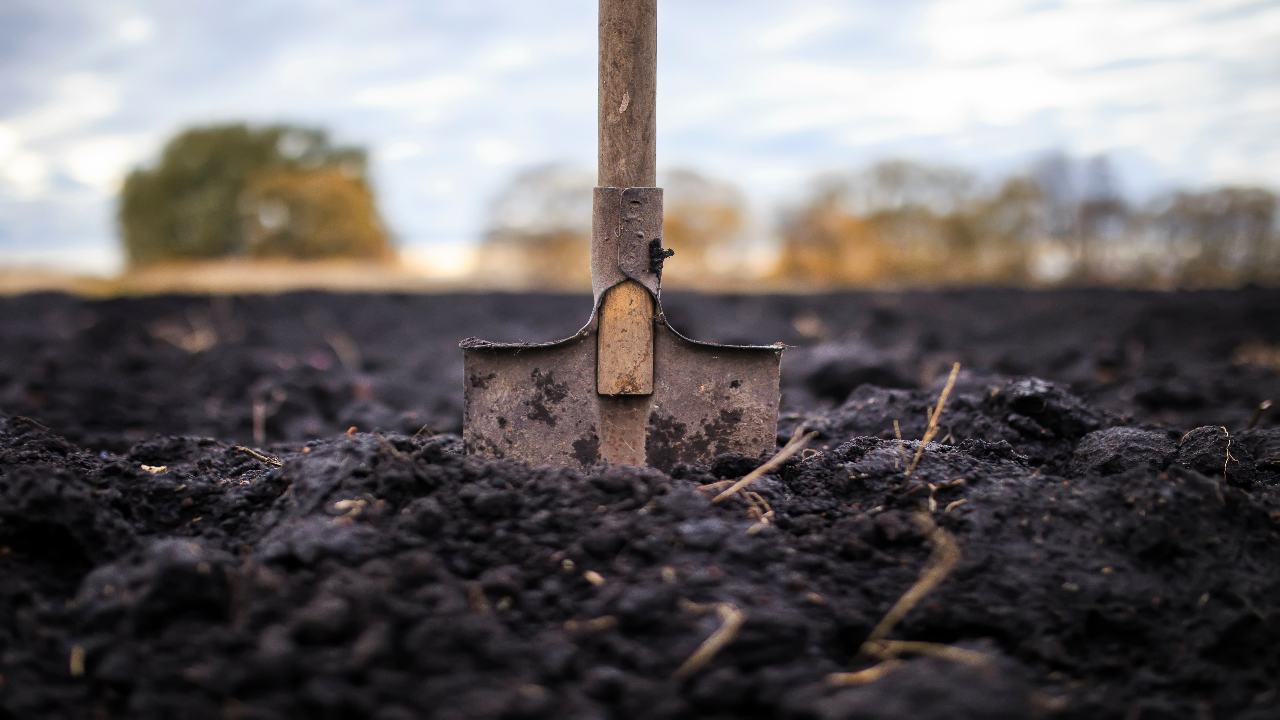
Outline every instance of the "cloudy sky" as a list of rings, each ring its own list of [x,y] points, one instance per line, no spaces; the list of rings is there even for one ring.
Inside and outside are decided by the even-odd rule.
[[[1,0],[0,5],[0,264],[40,262],[105,272],[118,266],[113,205],[123,176],[131,167],[151,162],[166,136],[187,125],[228,120],[291,121],[328,127],[339,141],[368,146],[383,210],[403,246],[419,250],[474,241],[483,226],[486,203],[513,172],[541,162],[562,161],[592,168],[595,149],[595,0],[229,0],[217,3],[168,0]],[[964,165],[991,177],[1017,168],[1045,149],[1113,156],[1129,193],[1141,196],[1175,184],[1247,183],[1280,186],[1280,2],[1249,0],[1161,1],[1151,0],[663,0],[660,7],[659,156],[662,166],[690,166],[740,184],[763,218],[798,195],[816,173],[853,169],[889,156]]]

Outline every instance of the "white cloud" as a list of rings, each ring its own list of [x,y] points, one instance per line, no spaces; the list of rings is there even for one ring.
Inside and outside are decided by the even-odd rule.
[[[5,121],[26,143],[63,134],[91,132],[94,123],[110,116],[120,108],[120,90],[118,82],[98,72],[72,72],[51,79],[48,93],[42,102],[25,112],[9,116]]]
[[[767,29],[759,35],[758,41],[761,47],[771,51],[783,51],[795,48],[816,38],[836,32],[846,25],[854,15],[848,5],[828,4],[818,5],[797,5],[793,10],[792,16],[784,21]]]
[[[151,39],[154,33],[154,22],[148,17],[141,15],[134,15],[123,20],[116,26],[116,35],[124,44],[133,45],[141,44]]]
[[[823,169],[849,169],[889,153],[992,170],[1055,145],[1074,152],[1127,152],[1177,182],[1280,182],[1280,139],[1273,130],[1280,113],[1280,5],[1231,0],[1173,3],[1150,0],[1065,0],[1053,4],[1016,0],[924,0],[920,3],[884,3],[873,0],[738,0],[734,2],[665,2],[660,16],[659,159],[663,168],[682,164],[734,180],[766,215]],[[75,218],[68,231],[112,244],[111,194],[128,167],[152,156],[168,133],[190,124],[228,119],[304,122],[330,128],[338,141],[367,145],[374,160],[375,183],[392,228],[409,244],[478,237],[488,201],[514,171],[533,163],[561,160],[590,168],[595,148],[595,3],[590,0],[548,0],[527,5],[498,0],[422,4],[371,0],[357,13],[336,13],[300,0],[231,6],[185,6],[142,0],[129,10],[84,0],[34,6],[54,45],[22,48],[0,71],[0,81],[27,90],[0,100],[0,243],[48,242],[48,217]]]
[[[111,195],[117,192],[131,164],[147,151],[149,136],[132,134],[128,135],[103,135],[68,143],[61,152],[58,163],[72,179],[104,195]]]

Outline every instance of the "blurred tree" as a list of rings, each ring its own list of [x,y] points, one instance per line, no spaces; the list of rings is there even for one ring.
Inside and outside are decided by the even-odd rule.
[[[1154,222],[1167,254],[1177,261],[1172,269],[1175,282],[1184,285],[1224,285],[1243,281],[1274,282],[1280,279],[1280,230],[1277,226],[1279,200],[1274,192],[1262,188],[1226,187],[1200,192],[1179,192],[1166,199],[1163,208],[1155,213]]]
[[[372,193],[363,178],[334,167],[321,167],[313,169],[277,169],[256,174],[242,194],[239,205],[245,217],[245,252],[252,257],[283,257],[308,260],[340,257],[378,259],[390,259],[393,255],[386,233],[379,218]]]
[[[974,231],[977,240],[971,270],[977,278],[992,282],[1019,283],[1029,279],[1036,243],[1043,233],[1045,218],[1044,193],[1031,177],[1015,176],[1005,180],[994,194],[977,200],[971,212]]]
[[[495,195],[488,212],[489,225],[484,233],[479,250],[479,265],[486,274],[485,281],[505,285],[551,288],[577,288],[590,286],[589,262],[593,178],[586,172],[563,164],[548,164],[531,168],[516,175]]]
[[[1109,159],[1104,155],[1098,155],[1089,159],[1084,166],[1077,218],[1077,237],[1075,242],[1077,266],[1075,273],[1078,278],[1096,281],[1116,272],[1128,272],[1125,243],[1130,234],[1131,211],[1120,192]]]
[[[489,282],[526,287],[575,288],[588,286],[593,180],[588,172],[563,164],[547,164],[518,173],[496,195],[488,211],[489,224],[480,245],[480,266],[484,268]],[[733,254],[746,226],[745,204],[734,186],[688,170],[666,172],[659,183],[664,189],[664,244],[678,252],[678,258],[666,266],[668,281],[694,283],[710,277],[731,276],[737,267]]]
[[[127,178],[122,193],[119,216],[126,256],[133,266],[164,261],[250,255],[294,257],[344,256],[388,257],[392,249],[365,179],[366,155],[359,148],[332,146],[325,131],[284,125],[261,127],[232,124],[189,129],[168,141],[155,168],[134,170]],[[310,237],[322,224],[339,224],[342,230],[326,229],[324,239]],[[345,210],[359,214],[357,218],[338,218]],[[246,193],[255,186],[256,201]]]
[[[820,183],[812,198],[784,218],[779,256],[775,273],[779,279],[808,286],[830,286],[848,283],[865,284],[884,278],[890,259],[890,250],[869,223],[846,207],[842,200],[847,195],[847,182],[829,179]]]
[[[740,250],[747,219],[745,204],[739,191],[729,183],[709,178],[691,170],[677,169],[664,174],[659,183],[664,189],[664,245],[676,251],[677,257],[666,265],[665,279],[678,284],[693,285],[707,278],[731,278],[742,268],[735,250]]]
[[[939,282],[970,279],[979,242],[971,209],[974,199],[975,179],[963,170],[908,161],[896,160],[877,164],[844,179],[824,181],[812,198],[785,221],[777,274],[782,278],[818,281],[828,284],[885,281]]]

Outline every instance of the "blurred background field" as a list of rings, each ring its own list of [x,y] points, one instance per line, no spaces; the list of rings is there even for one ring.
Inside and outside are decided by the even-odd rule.
[[[1280,13],[1280,5],[1245,0],[1065,2],[882,3],[822,0],[785,3],[688,1],[662,4],[659,57],[659,184],[666,188],[666,244],[677,251],[665,279],[668,287],[747,291],[995,285],[1016,286],[1230,287],[1280,282]],[[595,2],[366,2],[357,7],[289,0],[196,8],[162,4],[14,1],[0,12],[0,293],[59,288],[88,294],[286,290],[307,287],[353,290],[585,289],[595,142]]]

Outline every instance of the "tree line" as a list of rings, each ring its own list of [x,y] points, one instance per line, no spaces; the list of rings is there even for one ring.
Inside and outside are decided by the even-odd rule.
[[[984,181],[963,168],[896,159],[816,178],[798,200],[768,219],[733,183],[683,168],[665,172],[658,180],[665,190],[664,244],[678,253],[664,277],[670,285],[723,287],[747,284],[801,288],[917,284],[1107,284],[1166,287],[1280,283],[1280,198],[1269,188],[1234,186],[1172,191],[1140,204],[1125,197],[1111,162],[1104,155],[1082,159],[1051,152],[997,182]],[[393,260],[395,251],[367,176],[365,150],[333,143],[323,130],[296,126],[228,124],[188,129],[167,142],[155,166],[133,170],[124,183],[118,212],[123,246],[131,266],[226,257],[314,259],[335,258]],[[484,283],[547,288],[581,288],[589,284],[588,262],[593,175],[584,170],[552,163],[518,172],[492,199],[477,252]]]
[[[915,284],[1095,284],[1159,287],[1280,283],[1280,197],[1268,188],[1230,186],[1171,191],[1145,203],[1130,202],[1120,191],[1112,164],[1104,155],[1080,160],[1055,152],[1038,158],[1021,172],[985,183],[964,169],[905,160],[884,161],[853,172],[820,176],[801,200],[779,213],[775,232],[752,239],[750,231],[758,229],[743,194],[730,183],[686,170],[671,171],[659,180],[666,190],[665,244],[677,251],[678,261],[670,262],[667,280],[676,285],[738,284],[744,280],[780,286],[825,287]],[[587,281],[591,175],[552,164],[519,173],[495,199],[481,247],[482,267],[506,269],[502,280],[543,287],[579,287]]]

